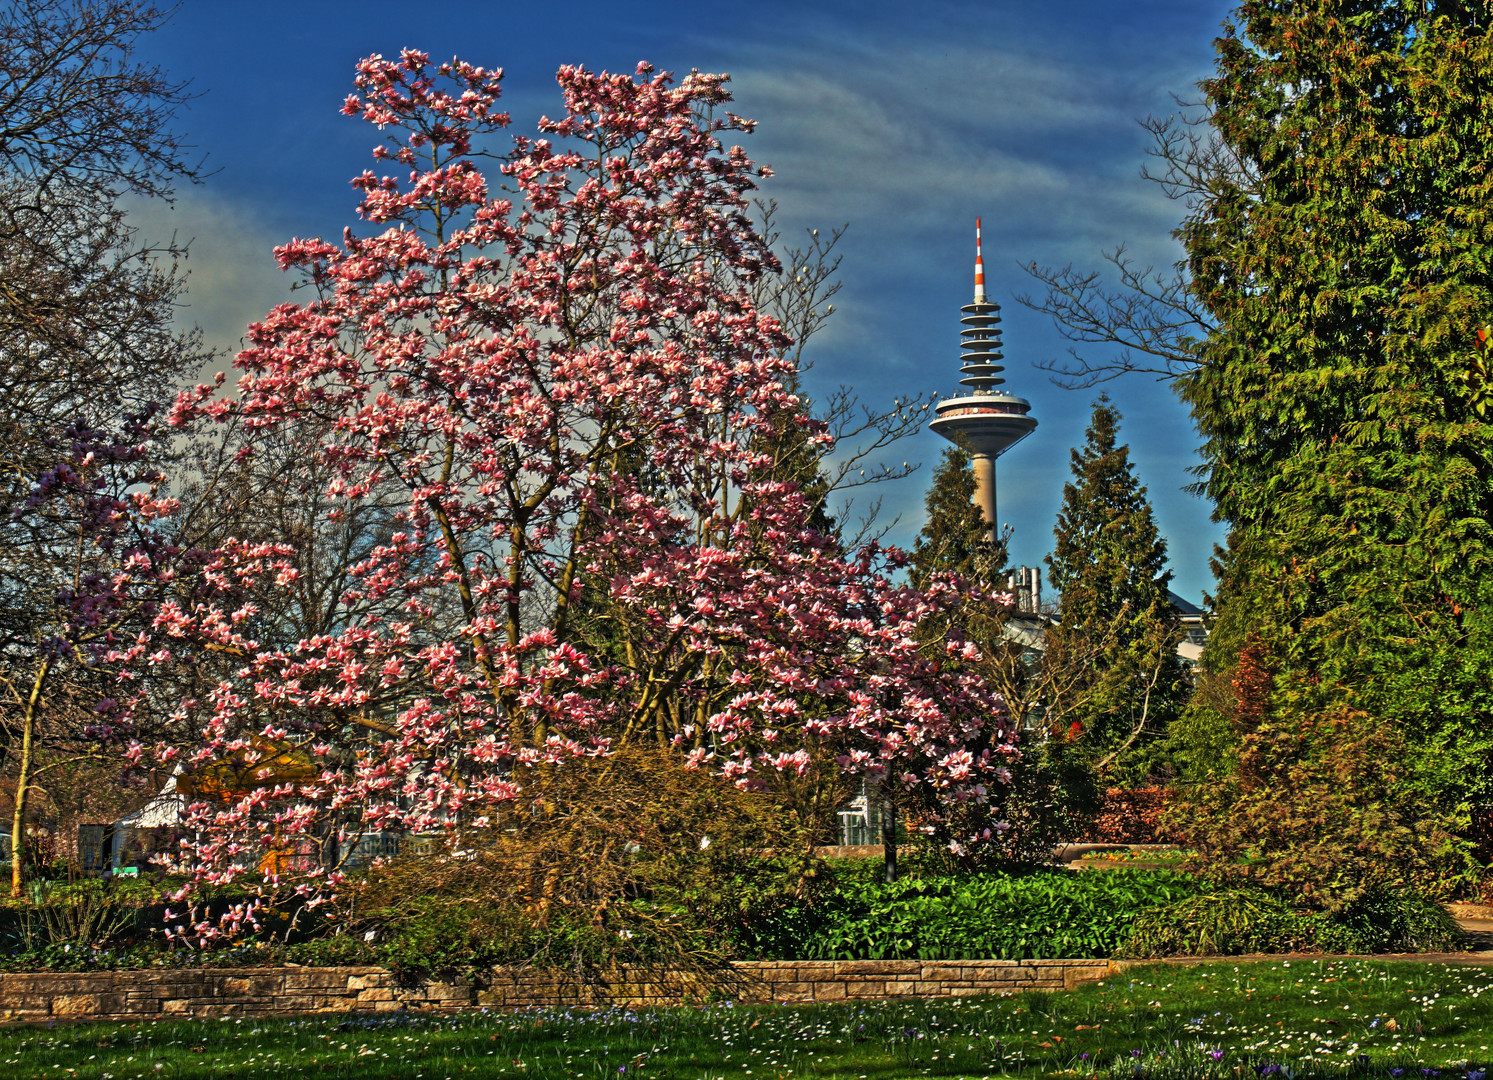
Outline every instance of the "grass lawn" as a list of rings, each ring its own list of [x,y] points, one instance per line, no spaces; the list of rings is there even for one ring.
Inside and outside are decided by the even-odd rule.
[[[335,1077],[399,1080],[449,1077],[592,1078],[609,1080],[814,1077],[880,1080],[908,1077],[1050,1076],[1148,1078],[1358,1076],[1482,1080],[1493,1053],[1493,969],[1408,963],[1297,960],[1134,968],[1118,979],[1069,992],[899,1003],[758,1007],[724,1005],[643,1012],[621,1010],[447,1015],[328,1015],[276,1021],[245,1019],[0,1029],[0,1079],[48,1078]]]

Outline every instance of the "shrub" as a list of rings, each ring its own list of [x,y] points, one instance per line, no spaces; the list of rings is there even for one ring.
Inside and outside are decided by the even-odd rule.
[[[1257,886],[1315,909],[1339,910],[1376,890],[1436,886],[1457,863],[1454,839],[1409,787],[1408,750],[1400,731],[1359,709],[1317,701],[1318,687],[1276,686],[1275,660],[1264,646],[1254,641],[1241,651],[1235,674],[1231,722],[1239,740],[1234,770],[1181,787],[1165,818],[1171,835],[1199,853],[1193,867],[1222,886]]]
[[[1376,889],[1337,911],[1296,910],[1280,899],[1255,888],[1240,888],[1189,896],[1141,914],[1136,920],[1132,934],[1119,951],[1121,955],[1140,958],[1180,955],[1206,956],[1299,951],[1335,953],[1366,953],[1451,950],[1462,946],[1463,934],[1441,905],[1411,892]]]
[[[806,897],[816,869],[810,848],[771,797],[746,793],[705,770],[687,771],[670,752],[627,747],[603,759],[567,764],[529,778],[535,812],[519,812],[451,839],[459,850],[404,857],[373,869],[349,893],[347,929],[358,937],[372,930],[378,959],[406,979],[507,965],[532,965],[574,972],[578,978],[619,965],[702,972],[722,969],[731,954],[732,935],[743,928],[743,911],[756,910],[761,917]]]
[[[1416,952],[1449,951],[1465,947],[1465,935],[1443,905],[1413,890],[1380,889],[1369,892],[1333,918],[1351,929],[1365,941],[1365,952]]]
[[[1255,889],[1234,889],[1221,892],[1204,892],[1145,912],[1136,919],[1130,936],[1118,951],[1123,956],[1146,958],[1176,955],[1236,955],[1255,952],[1293,951],[1306,947],[1306,943],[1291,936],[1299,929],[1289,908],[1277,899]]]
[[[1103,793],[1098,810],[1084,838],[1087,842],[1122,844],[1153,844],[1161,842],[1161,821],[1171,793],[1169,789],[1158,786],[1130,788],[1108,787]]]
[[[819,906],[794,912],[802,937],[759,937],[757,955],[766,958],[845,959],[1016,959],[1108,956],[1128,937],[1131,922],[1145,909],[1185,896],[1202,886],[1185,876],[1163,871],[1118,870],[1100,874],[1050,870],[1028,874],[910,879],[889,884],[859,881],[849,874]]]

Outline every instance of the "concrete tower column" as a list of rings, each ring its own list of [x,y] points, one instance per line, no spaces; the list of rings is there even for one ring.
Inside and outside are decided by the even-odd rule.
[[[996,500],[995,455],[983,452],[972,453],[972,469],[975,486],[974,502],[979,507],[988,526],[987,538],[993,542],[997,539],[998,531]]]

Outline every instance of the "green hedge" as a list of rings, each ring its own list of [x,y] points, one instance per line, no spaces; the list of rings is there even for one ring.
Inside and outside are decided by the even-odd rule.
[[[1257,888],[1240,888],[1194,895],[1147,911],[1136,920],[1133,934],[1121,950],[1123,955],[1145,958],[1179,955],[1233,955],[1301,951],[1335,953],[1366,953],[1448,951],[1464,948],[1466,938],[1441,904],[1408,891],[1383,889],[1367,892],[1345,908],[1334,912],[1299,910]]]
[[[851,862],[821,868],[808,887],[789,888],[793,876],[765,871],[730,893],[671,900],[638,896],[625,901],[627,908],[670,916],[669,925],[683,925],[712,942],[717,959],[910,959],[932,961],[1227,955],[1289,951],[1351,952],[1436,951],[1461,947],[1461,933],[1441,905],[1412,893],[1380,890],[1336,912],[1302,911],[1257,888],[1224,890],[1171,870],[1122,869],[1083,872],[1049,869],[956,877],[927,870],[891,885],[875,879],[880,864]],[[379,963],[414,981],[434,973],[477,972],[508,963],[602,967],[615,960],[649,962],[652,940],[604,925],[568,926],[558,919],[543,929],[484,920],[460,905],[417,903],[394,921],[383,919],[366,939],[367,922],[325,922],[318,913],[266,912],[262,932],[208,954],[162,948],[162,897],[144,883],[113,886],[87,883],[52,889],[40,903],[0,904],[0,970],[60,970],[292,962],[306,964]],[[210,909],[232,901],[226,894],[209,899]]]
[[[781,909],[740,934],[744,952],[762,959],[1044,959],[1111,956],[1126,942],[1135,919],[1144,911],[1200,892],[1207,886],[1171,871],[1117,870],[1100,873],[1051,870],[1012,876],[984,875],[967,878],[923,878],[889,884],[845,881],[814,905]]]

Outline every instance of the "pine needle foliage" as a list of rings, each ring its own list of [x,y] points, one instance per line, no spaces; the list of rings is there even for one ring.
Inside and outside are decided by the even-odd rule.
[[[1196,298],[1216,323],[1180,388],[1204,439],[1201,485],[1232,532],[1221,581],[1218,625],[1204,664],[1227,672],[1251,636],[1278,662],[1263,726],[1292,734],[1318,780],[1298,789],[1303,796],[1331,785],[1378,788],[1381,761],[1363,740],[1392,739],[1406,766],[1373,811],[1400,822],[1431,818],[1462,831],[1478,803],[1493,799],[1493,688],[1487,676],[1493,656],[1493,427],[1488,423],[1487,324],[1493,305],[1493,24],[1486,4],[1441,0],[1252,0],[1240,4],[1217,42],[1217,74],[1201,84],[1212,144],[1190,161],[1202,170],[1180,230]],[[1401,869],[1409,873],[1425,852],[1414,845]],[[1325,736],[1346,724],[1352,737]]]
[[[1167,591],[1171,573],[1166,564],[1166,549],[1148,500],[1130,462],[1128,446],[1118,443],[1120,412],[1102,395],[1095,404],[1083,447],[1071,453],[1072,482],[1065,485],[1063,501],[1054,532],[1055,546],[1047,561],[1050,583],[1061,593],[1057,624],[1047,630],[1047,664],[1070,668],[1070,677],[1053,680],[1056,693],[1049,709],[1053,736],[1077,741],[1100,773],[1115,779],[1139,779],[1162,766],[1155,754],[1186,690],[1186,674],[1174,651],[1181,631]]]
[[[935,572],[953,573],[987,588],[997,586],[1005,564],[1006,542],[1004,536],[993,541],[989,538],[990,528],[974,499],[976,488],[969,452],[956,444],[945,449],[925,495],[926,522],[916,539],[912,555],[912,574],[915,585],[923,586]]]

